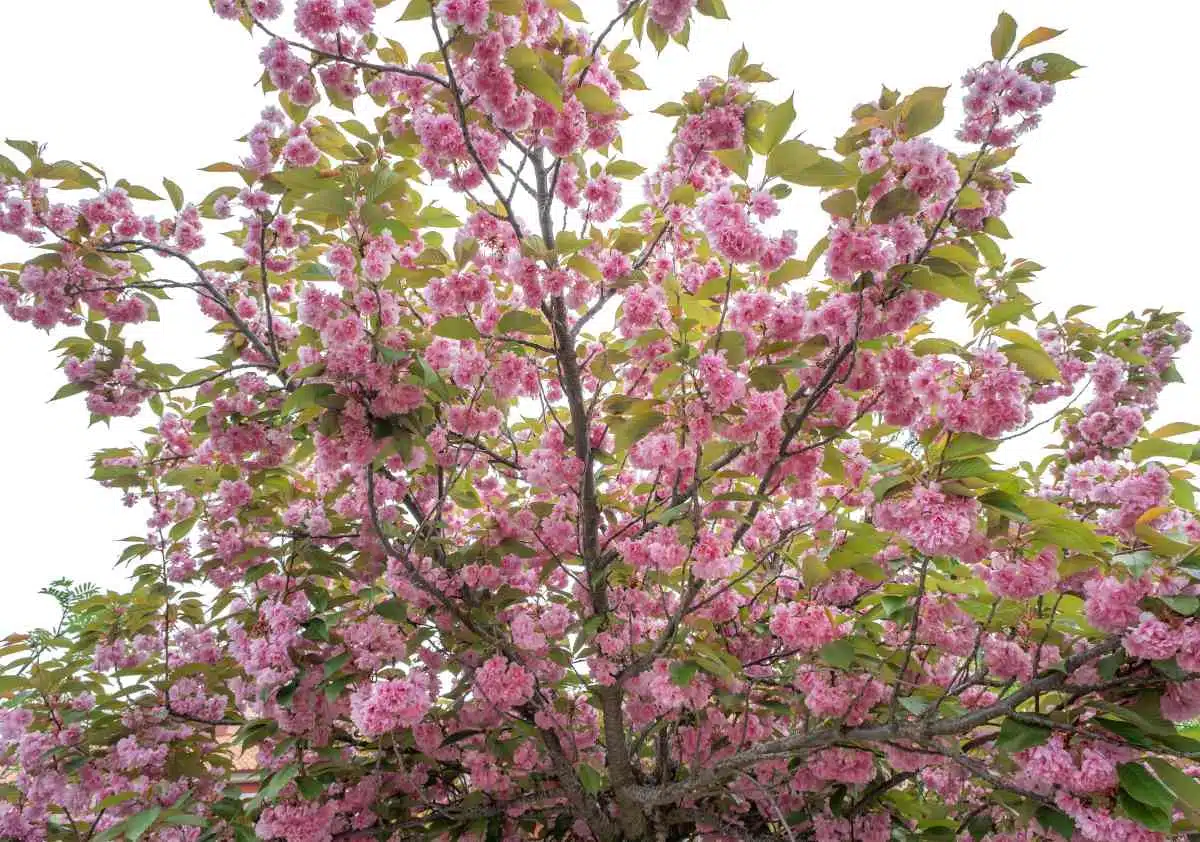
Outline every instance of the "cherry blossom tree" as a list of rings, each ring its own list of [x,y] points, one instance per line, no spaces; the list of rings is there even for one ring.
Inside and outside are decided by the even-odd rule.
[[[65,617],[57,630],[9,637],[2,651],[0,838],[18,840],[706,840],[1155,842],[1200,831],[1200,733],[1183,725],[1200,714],[1200,532],[1190,471],[1197,425],[1150,420],[1189,332],[1176,314],[1152,309],[1093,326],[1082,308],[1045,314],[1032,297],[1040,265],[1007,256],[1006,201],[1025,180],[1010,164],[1077,63],[1039,46],[1061,33],[1000,17],[981,62],[962,77],[963,118],[951,149],[925,137],[942,121],[949,87],[889,90],[852,110],[847,131],[824,149],[797,136],[793,101],[767,102],[755,91],[773,78],[745,52],[657,112],[675,124],[671,142],[649,169],[624,155],[625,92],[644,88],[637,58],[686,48],[690,31],[728,16],[722,0],[631,0],[591,25],[569,0],[296,0],[212,0],[234,44],[249,35],[260,52],[268,106],[246,135],[244,158],[206,167],[228,183],[200,198],[165,180],[159,193],[17,140],[0,160],[0,229],[28,243],[29,261],[0,267],[0,304],[13,320],[62,335],[63,397],[81,395],[94,422],[122,415],[150,419],[137,445],[98,452],[93,477],[149,512],[146,533],[127,539],[128,593],[57,590]],[[181,329],[207,329],[211,353],[198,368],[161,361],[136,333],[168,298]],[[814,246],[786,227],[790,206],[818,201],[829,227]],[[1000,462],[1000,444],[1036,429],[1053,439],[1040,461]],[[244,797],[233,762],[253,757],[258,785]]]

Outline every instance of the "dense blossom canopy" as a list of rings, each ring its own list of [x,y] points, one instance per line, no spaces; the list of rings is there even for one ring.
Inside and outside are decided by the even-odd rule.
[[[164,180],[167,199],[88,164],[49,160],[35,143],[9,141],[19,160],[0,156],[0,229],[30,244],[31,260],[0,267],[0,304],[13,320],[62,333],[63,396],[82,395],[93,418],[153,417],[138,446],[99,452],[93,476],[150,512],[146,534],[128,539],[129,593],[66,592],[60,628],[7,640],[0,712],[0,838],[16,840],[652,840],[1159,842],[1200,830],[1200,736],[1181,724],[1200,716],[1200,533],[1189,469],[1195,425],[1148,423],[1188,331],[1175,314],[1153,310],[1092,326],[1080,306],[1058,316],[1038,311],[1029,290],[1041,266],[1006,257],[1005,202],[1024,180],[1009,163],[1077,63],[1034,47],[1060,34],[999,16],[988,59],[962,77],[963,118],[953,150],[925,137],[942,121],[947,87],[881,92],[828,149],[798,139],[792,100],[771,104],[755,92],[772,77],[740,49],[723,72],[656,110],[676,123],[671,143],[650,171],[622,156],[623,93],[643,88],[634,43],[681,50],[693,26],[727,16],[722,0],[630,0],[590,26],[572,0],[247,0],[211,0],[214,11],[255,38],[271,103],[247,133],[244,158],[207,167],[229,182],[201,199]],[[195,371],[159,361],[135,334],[169,296],[197,309],[213,352]],[[830,215],[827,234],[811,248],[787,227],[788,205],[813,198]],[[1054,438],[1040,463],[999,464],[998,445],[1037,427]],[[967,317],[961,343],[934,332],[938,309]],[[234,758],[254,760],[252,796],[235,784]]]

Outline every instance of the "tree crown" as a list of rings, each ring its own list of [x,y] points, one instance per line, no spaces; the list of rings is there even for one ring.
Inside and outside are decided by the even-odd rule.
[[[792,100],[768,102],[757,91],[771,76],[741,48],[722,71],[656,111],[675,123],[671,144],[651,170],[624,156],[625,91],[643,89],[637,46],[681,50],[699,18],[726,18],[723,0],[632,0],[592,27],[572,0],[296,0],[212,0],[213,9],[257,39],[270,106],[247,135],[244,159],[207,167],[230,181],[201,199],[164,180],[165,198],[83,162],[51,161],[37,144],[9,141],[21,163],[0,155],[0,229],[38,248],[27,263],[0,267],[0,304],[14,320],[62,332],[63,396],[83,395],[92,419],[152,415],[139,445],[97,453],[93,478],[150,509],[147,533],[126,542],[134,586],[125,594],[53,585],[65,615],[58,629],[8,639],[0,716],[0,837],[22,840],[686,840],[1161,840],[1200,830],[1199,733],[1178,725],[1200,715],[1200,533],[1190,472],[1195,424],[1147,425],[1189,332],[1176,314],[1152,309],[1093,326],[1082,307],[1047,315],[1028,292],[1042,266],[1006,256],[1005,202],[1025,180],[1009,164],[1076,63],[1041,46],[1061,33],[998,18],[988,59],[966,73],[955,151],[931,141],[950,88],[883,89],[827,149],[800,139]],[[195,303],[213,353],[193,371],[157,359],[135,333],[169,297]],[[829,217],[828,234],[809,247],[785,223],[791,202],[816,199]],[[1004,465],[999,446],[1049,424],[1055,439],[1041,460]],[[947,309],[967,320],[969,339],[951,340],[933,319]],[[244,798],[236,776],[249,756],[256,789]]]

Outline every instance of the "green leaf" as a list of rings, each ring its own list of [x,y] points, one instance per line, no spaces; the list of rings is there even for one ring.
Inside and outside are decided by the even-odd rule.
[[[1075,71],[1083,66],[1066,57],[1056,53],[1044,53],[1024,60],[1020,66],[1040,81],[1055,83],[1072,78]],[[1046,66],[1041,74],[1032,74],[1031,66],[1036,61],[1042,61]]]
[[[694,205],[697,195],[696,188],[690,183],[685,182],[672,189],[668,197],[670,202],[675,204]]]
[[[130,198],[153,201],[161,201],[162,197],[145,187],[138,185],[133,185],[123,179],[118,181],[116,186],[121,187],[125,189]]]
[[[1129,818],[1149,829],[1162,833],[1169,833],[1171,828],[1171,820],[1167,813],[1138,801],[1130,796],[1122,789],[1118,794],[1117,803]]]
[[[657,412],[647,412],[627,418],[614,418],[609,423],[610,428],[613,432],[617,450],[624,450],[664,423],[666,419],[663,415]]]
[[[1052,39],[1063,33],[1066,30],[1058,30],[1046,27],[1037,27],[1021,39],[1017,46],[1017,54],[1029,47]]]
[[[1013,343],[1038,350],[1042,350],[1042,345],[1036,338],[1021,330],[1014,328],[1003,328],[995,331],[995,333],[998,337],[1006,339]]]
[[[920,207],[920,198],[918,194],[904,187],[898,187],[881,196],[871,211],[871,222],[878,224],[888,222],[900,215],[913,215]]]
[[[1051,357],[1042,349],[1014,343],[1000,347],[1000,351],[1034,380],[1045,380],[1056,381],[1061,380],[1061,373]]]
[[[1134,461],[1139,463],[1152,458],[1170,458],[1185,461],[1191,460],[1193,452],[1193,446],[1186,443],[1174,442],[1158,438],[1142,439],[1135,443],[1130,451]]]
[[[918,266],[909,273],[909,279],[913,287],[934,292],[946,298],[970,304],[977,304],[983,301],[982,297],[970,275],[960,275],[953,277],[936,273],[924,266]]]
[[[20,178],[23,174],[22,170],[8,157],[0,155],[0,174],[12,178]]]
[[[438,336],[461,340],[470,340],[480,338],[480,334],[473,323],[465,317],[459,316],[449,316],[438,321],[432,328],[432,333]]]
[[[854,661],[856,653],[852,644],[848,639],[841,638],[823,646],[819,652],[820,659],[831,665],[843,669],[848,669]]]
[[[857,177],[857,172],[838,162],[824,157],[819,157],[817,162],[796,172],[786,172],[782,174],[783,178],[791,183],[803,186],[826,188],[836,188],[853,186]]]
[[[394,622],[407,622],[408,618],[405,604],[400,599],[389,599],[375,606],[374,613]]]
[[[137,797],[138,793],[134,791],[128,790],[116,793],[105,798],[100,802],[99,807],[105,809],[112,807],[133,799]]]
[[[307,213],[332,215],[341,218],[348,216],[353,206],[342,190],[338,189],[324,189],[307,196],[300,204],[300,208]]]
[[[761,136],[757,141],[756,151],[762,154],[768,154],[774,149],[787,133],[796,118],[792,95],[786,101],[774,106],[768,114]]]
[[[988,217],[984,223],[984,231],[994,237],[1001,239],[1010,239],[1012,235],[1004,222],[998,218],[994,217]]]
[[[1021,509],[1016,499],[1003,491],[991,491],[978,498],[981,503],[1000,512],[1014,521],[1025,523],[1029,522],[1029,518]]]
[[[1150,758],[1148,762],[1160,780],[1168,786],[1181,801],[1195,814],[1200,814],[1200,782],[1166,760],[1161,758]]]
[[[600,792],[604,787],[604,779],[601,773],[589,764],[584,764],[580,766],[578,771],[581,784],[586,791],[593,794]]]
[[[474,509],[482,507],[482,502],[477,492],[472,488],[459,483],[451,489],[450,496],[453,501],[459,506],[464,509]]]
[[[790,176],[794,176],[820,161],[821,157],[816,148],[811,145],[798,140],[793,140],[779,144],[771,151],[766,164],[766,173],[769,178],[778,176],[791,180]]]
[[[1104,546],[1093,531],[1085,524],[1067,520],[1063,520],[1039,525],[1033,536],[1036,540],[1085,553],[1093,553],[1103,550]]]
[[[183,191],[177,184],[169,179],[164,178],[163,183],[166,190],[176,211],[180,211],[183,206]]]
[[[617,110],[618,106],[601,87],[591,84],[583,84],[575,91],[575,95],[588,111],[604,114],[609,114]]]
[[[637,177],[646,171],[646,168],[641,165],[631,161],[625,160],[615,160],[608,163],[604,170],[609,174],[617,178],[627,179]]]
[[[299,387],[285,400],[280,410],[280,414],[284,416],[318,405],[320,400],[336,393],[332,385],[324,383],[310,383]]]
[[[991,35],[991,45],[993,58],[997,60],[1003,59],[1007,55],[1015,40],[1017,31],[1017,24],[1014,18],[1006,12],[1001,12],[996,25]]]
[[[965,186],[959,190],[956,208],[960,210],[976,209],[984,206],[983,198],[979,192],[973,188]]]
[[[852,217],[858,207],[858,199],[854,190],[843,190],[829,196],[821,202],[821,207],[831,215],[846,218]]]
[[[31,141],[26,141],[11,139],[6,139],[6,144],[15,149],[21,152],[29,158],[31,163],[38,161],[38,148],[37,144]]]
[[[1191,616],[1196,614],[1200,609],[1200,597],[1190,596],[1162,596],[1158,598],[1175,612],[1184,616]]]
[[[514,76],[520,85],[553,106],[557,110],[561,111],[563,106],[562,92],[559,86],[551,76],[538,67],[529,66],[515,69]]]
[[[157,806],[133,815],[125,821],[125,837],[132,842],[136,842],[153,824],[162,812],[162,808]]]
[[[900,596],[883,596],[881,599],[881,606],[883,609],[886,617],[891,618],[897,616],[907,608],[908,602],[907,598]]]
[[[540,64],[541,59],[538,53],[531,48],[522,44],[516,44],[505,54],[505,60],[508,65],[514,69],[524,67],[534,67]]]
[[[712,153],[720,162],[744,179],[748,178],[749,169],[752,157],[745,145],[737,148],[718,150]]]
[[[998,749],[1011,754],[1046,742],[1052,736],[1049,728],[1020,722],[1010,717],[1005,719],[1002,724],[995,744]]]
[[[1019,320],[1020,316],[1030,315],[1030,304],[1019,300],[1009,300],[996,305],[990,308],[985,318],[985,324],[993,326]],[[989,265],[995,265],[989,261]]]
[[[1171,438],[1176,436],[1188,434],[1196,432],[1200,432],[1200,425],[1184,422],[1171,422],[1155,430],[1151,435],[1155,438]]]
[[[50,400],[53,401],[62,399],[85,391],[88,386],[84,383],[67,383],[57,390]]]
[[[292,763],[272,775],[268,782],[257,796],[263,802],[273,801],[284,788],[288,784],[299,774],[300,768],[298,764]]]
[[[679,661],[671,664],[669,670],[671,681],[678,686],[684,687],[689,686],[694,676],[699,670],[699,665],[693,661]]]
[[[446,209],[434,206],[430,206],[423,209],[419,215],[418,222],[423,226],[433,227],[454,228],[458,227],[461,223],[457,216]]]
[[[521,333],[543,335],[550,333],[550,328],[542,317],[530,311],[518,310],[511,310],[504,314],[499,320],[496,326],[496,334]]]
[[[1073,838],[1075,831],[1075,822],[1068,815],[1057,809],[1043,804],[1036,812],[1034,817],[1042,827],[1055,831],[1065,839]]]
[[[1121,789],[1131,797],[1144,804],[1169,814],[1174,805],[1175,796],[1139,762],[1121,763],[1117,768]]]
[[[549,0],[551,5],[557,9],[568,19],[578,23],[583,22],[585,19],[581,10],[578,5],[570,0]]]
[[[839,570],[857,567],[865,561],[869,561],[890,541],[886,533],[878,532],[868,525],[863,525],[828,555],[827,564],[831,570]],[[839,465],[829,465],[835,471],[841,470]],[[826,450],[826,455],[837,451],[831,448]]]
[[[744,44],[732,55],[728,64],[728,75],[732,77],[737,75],[746,65],[749,59],[748,52]]]
[[[895,492],[900,486],[905,486],[910,482],[910,478],[902,474],[886,477],[874,483],[872,487],[872,491],[875,498],[878,501],[885,499],[889,494]]]
[[[350,652],[344,652],[326,661],[323,667],[324,678],[328,678],[336,673],[346,664],[350,657]]]
[[[419,20],[425,18],[430,17],[432,13],[432,5],[430,0],[411,0],[399,20],[406,21]]]
[[[972,839],[978,842],[990,833],[995,829],[995,823],[993,818],[985,813],[973,816],[967,823],[967,830],[971,835]]]
[[[903,124],[903,135],[908,138],[912,138],[930,130],[939,125],[944,117],[944,100],[949,87],[926,87],[917,90],[903,101],[900,107]]]

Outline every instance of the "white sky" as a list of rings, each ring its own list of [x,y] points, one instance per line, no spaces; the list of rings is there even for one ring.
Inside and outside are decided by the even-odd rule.
[[[988,36],[1000,9],[1015,15],[1022,33],[1040,25],[1070,30],[1047,47],[1087,65],[1076,81],[1062,84],[1041,129],[1026,138],[1014,166],[1033,182],[1013,196],[1006,220],[1015,238],[1004,245],[1010,257],[1027,256],[1048,267],[1030,294],[1059,312],[1076,303],[1096,304],[1097,319],[1159,305],[1200,315],[1191,227],[1196,211],[1186,165],[1194,135],[1195,32],[1200,28],[1200,6],[1183,0],[1154,0],[1132,6],[1112,0],[1008,0],[858,0],[848,3],[730,0],[731,23],[700,19],[687,52],[674,45],[656,62],[647,43],[641,71],[652,91],[626,100],[644,111],[679,95],[703,75],[723,73],[728,57],[741,43],[780,80],[762,94],[779,100],[795,90],[796,124],[810,142],[826,145],[845,128],[852,105],[876,97],[881,81],[901,90],[956,83],[963,70],[988,56]],[[198,167],[241,154],[236,142],[267,103],[256,88],[258,47],[239,26],[214,18],[204,0],[40,0],[3,4],[7,36],[0,50],[0,136],[49,143],[48,159],[87,159],[111,174],[156,189],[166,174],[199,200],[213,183]],[[126,421],[89,428],[81,398],[46,403],[64,381],[51,348],[57,339],[0,317],[0,343],[7,365],[0,429],[6,478],[0,488],[0,534],[5,535],[5,582],[0,594],[0,634],[54,622],[54,604],[36,591],[59,575],[121,588],[126,573],[114,567],[122,537],[143,532],[144,512],[122,508],[118,494],[86,479],[92,451],[133,442],[138,425]],[[652,167],[661,156],[668,120],[653,115],[625,126],[626,157]],[[145,333],[151,357],[181,363],[205,347],[203,340],[158,324]],[[798,229],[803,250],[823,233],[816,191],[799,187],[808,202],[783,224]],[[1183,383],[1166,391],[1161,423],[1195,414],[1195,385]],[[617,6],[612,0],[584,0],[580,4],[594,23],[605,23]],[[1181,361],[1184,377],[1200,383],[1199,339]],[[8,238],[0,241],[0,263],[29,255]],[[949,143],[953,113],[934,137]],[[408,44],[413,55],[430,48],[423,42]],[[627,190],[627,202],[637,202],[636,188]]]

